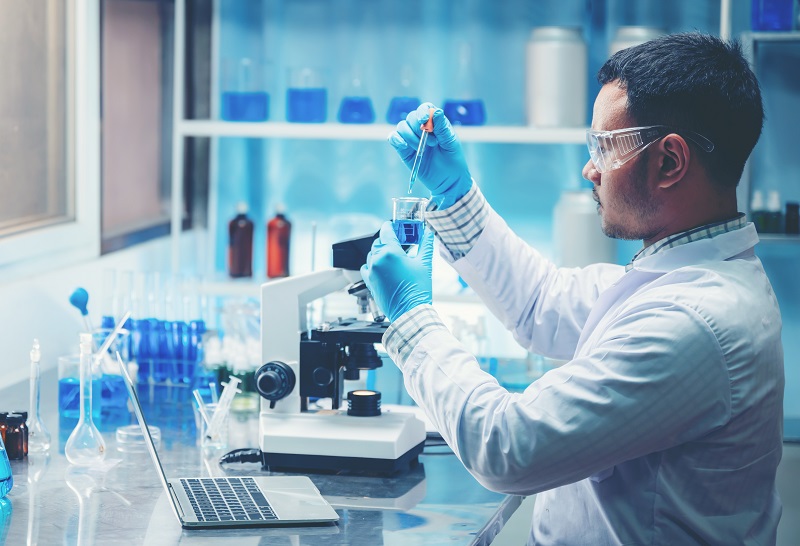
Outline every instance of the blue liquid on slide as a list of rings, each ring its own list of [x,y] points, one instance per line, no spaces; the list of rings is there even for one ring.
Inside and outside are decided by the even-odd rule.
[[[287,110],[286,117],[288,122],[321,123],[326,121],[327,113],[327,92],[326,88],[289,88],[287,91]]]
[[[414,220],[402,220],[398,221],[393,221],[393,227],[395,232],[401,245],[419,244],[421,240],[424,228],[422,221]]]
[[[80,417],[80,378],[70,377],[59,379],[58,399],[59,403],[59,414],[63,417],[76,419]],[[92,382],[92,419],[99,421],[101,417],[102,393],[101,381],[95,378]]]
[[[269,116],[269,95],[265,92],[225,92],[222,94],[221,109],[221,116],[223,120],[230,121],[266,121]]]
[[[338,121],[341,123],[362,124],[373,123],[375,120],[375,115],[371,100],[367,97],[348,96],[343,98],[338,113]]]
[[[443,108],[444,113],[453,125],[485,125],[486,117],[483,101],[479,99],[472,99],[470,100],[449,100],[445,101]]]
[[[392,98],[387,113],[387,122],[391,124],[396,124],[401,121],[405,120],[408,113],[416,110],[421,103],[419,99],[415,97],[408,97],[402,96]]]

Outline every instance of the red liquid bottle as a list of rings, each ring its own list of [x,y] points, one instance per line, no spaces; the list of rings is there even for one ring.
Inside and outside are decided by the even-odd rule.
[[[267,275],[270,278],[283,277],[289,276],[289,249],[291,229],[291,224],[283,213],[283,206],[279,205],[276,209],[276,216],[271,219],[267,224]]]
[[[235,278],[242,277],[252,277],[252,252],[254,224],[246,215],[248,210],[247,204],[241,201],[237,206],[237,215],[230,221],[229,226],[228,269],[230,276]]]

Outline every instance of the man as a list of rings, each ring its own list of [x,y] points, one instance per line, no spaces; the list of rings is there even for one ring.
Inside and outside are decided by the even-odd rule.
[[[779,308],[760,261],[753,254],[758,235],[736,208],[736,187],[747,158],[762,131],[763,113],[759,87],[738,46],[707,35],[693,33],[667,36],[617,53],[601,68],[591,130],[586,133],[591,157],[582,174],[592,182],[604,232],[611,237],[644,240],[644,247],[626,267],[602,263],[579,269],[558,268],[517,237],[488,205],[471,178],[459,143],[441,109],[433,112],[434,130],[418,177],[433,194],[427,232],[417,256],[406,256],[387,222],[361,271],[377,302],[392,322],[382,342],[403,373],[406,387],[469,471],[489,489],[523,495],[536,494],[530,543],[537,544],[595,545],[614,544],[774,544],[781,508],[774,479],[782,450],[783,357]],[[430,305],[433,230],[441,241],[441,252],[525,349],[569,362],[541,377],[520,394],[505,392],[450,333]],[[401,122],[389,139],[407,165],[412,163],[428,103]]]

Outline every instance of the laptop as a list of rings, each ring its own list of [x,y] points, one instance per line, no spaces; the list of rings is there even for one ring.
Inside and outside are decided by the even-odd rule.
[[[207,477],[167,479],[148,428],[134,384],[118,352],[117,358],[133,408],[141,428],[146,445],[176,516],[184,528],[228,528],[262,526],[283,526],[335,522],[340,518],[307,476]]]

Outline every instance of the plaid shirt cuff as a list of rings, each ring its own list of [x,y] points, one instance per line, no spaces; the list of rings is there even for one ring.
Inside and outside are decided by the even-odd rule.
[[[402,315],[391,324],[383,336],[382,341],[385,349],[393,361],[402,368],[413,350],[425,335],[436,330],[447,329],[432,306],[427,304],[423,304],[413,308]]]
[[[462,258],[470,251],[488,223],[489,207],[484,197],[473,180],[472,186],[467,194],[451,206],[442,210],[436,210],[435,203],[431,205],[425,214],[426,222],[430,224],[445,247],[455,260]]]

